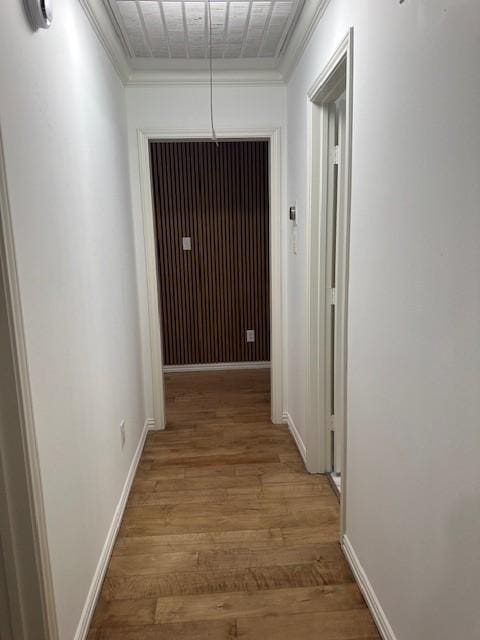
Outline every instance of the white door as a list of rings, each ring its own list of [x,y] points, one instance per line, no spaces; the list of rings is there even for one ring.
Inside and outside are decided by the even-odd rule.
[[[327,442],[327,470],[333,473],[341,474],[341,467],[344,425],[343,406],[343,390],[342,377],[344,373],[343,364],[340,359],[341,349],[340,341],[343,335],[342,319],[343,315],[339,313],[339,301],[343,293],[339,288],[343,280],[340,271],[342,264],[339,240],[342,236],[344,222],[342,214],[344,210],[345,194],[344,168],[345,164],[345,116],[346,110],[345,93],[329,105],[328,142],[329,153],[327,208],[327,286],[328,290],[326,315],[327,355],[326,369],[328,421]]]

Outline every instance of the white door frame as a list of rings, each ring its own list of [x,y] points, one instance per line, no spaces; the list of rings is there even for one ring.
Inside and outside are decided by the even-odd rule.
[[[0,281],[8,325],[8,334],[2,334],[2,343],[10,343],[10,364],[12,387],[9,391],[16,400],[7,428],[16,430],[19,439],[8,438],[3,460],[0,464],[0,530],[5,561],[4,574],[9,595],[15,637],[24,640],[58,640],[58,630],[41,477],[30,384],[13,230],[2,137],[0,131]],[[19,494],[23,499],[19,505]]]
[[[338,234],[339,254],[337,260],[337,315],[340,319],[341,330],[337,342],[337,352],[341,368],[336,380],[341,402],[339,419],[344,425],[342,464],[342,533],[344,529],[346,448],[347,333],[348,275],[348,260],[351,182],[352,91],[353,83],[353,29],[350,30],[308,92],[308,154],[306,235],[308,239],[307,246],[306,326],[307,345],[306,388],[307,461],[308,470],[315,473],[327,473],[327,437],[328,429],[326,387],[326,357],[327,349],[324,319],[328,303],[326,275],[327,268],[326,259],[327,232],[326,223],[327,198],[328,150],[327,146],[328,104],[338,87],[338,73],[342,65],[346,64],[346,124],[344,182],[345,196]]]
[[[151,184],[149,142],[155,140],[210,140],[211,130],[153,129],[138,129],[137,134],[139,161],[147,288],[149,335],[149,348],[151,356],[151,373],[153,400],[154,421],[156,429],[164,429],[166,424],[163,374],[162,333],[160,318],[156,249],[156,233]],[[273,424],[283,423],[283,409],[282,386],[283,373],[282,360],[282,284],[281,229],[281,128],[273,129],[220,129],[216,131],[218,139],[243,140],[265,139],[269,142],[270,160],[270,273],[271,323],[271,415]]]

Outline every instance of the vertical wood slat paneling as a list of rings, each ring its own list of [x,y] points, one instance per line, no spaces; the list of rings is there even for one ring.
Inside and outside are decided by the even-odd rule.
[[[151,142],[152,189],[157,229],[158,274],[163,336],[164,364],[170,365],[252,361],[268,361],[270,357],[270,318],[268,141],[223,141],[218,147],[210,142]],[[191,237],[192,251],[183,251],[182,237]],[[246,343],[246,329],[255,329],[255,343]]]

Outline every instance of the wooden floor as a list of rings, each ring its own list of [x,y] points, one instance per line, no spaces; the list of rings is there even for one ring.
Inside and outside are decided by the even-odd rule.
[[[270,423],[269,386],[267,371],[246,371],[170,374],[166,376],[168,430],[149,434],[87,640],[220,640],[238,638],[249,640],[374,640],[380,637],[339,547],[339,506],[326,477],[308,475],[286,426],[275,426]]]

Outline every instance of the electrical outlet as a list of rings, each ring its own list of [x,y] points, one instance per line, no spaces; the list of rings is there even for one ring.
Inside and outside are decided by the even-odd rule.
[[[182,237],[182,247],[184,251],[191,251],[191,237]]]
[[[255,330],[251,329],[246,331],[246,335],[247,343],[251,343],[255,342]]]
[[[120,424],[121,445],[123,449],[125,443],[126,436],[125,429],[125,420],[122,420]]]

